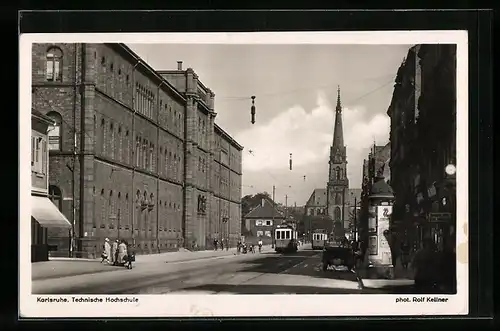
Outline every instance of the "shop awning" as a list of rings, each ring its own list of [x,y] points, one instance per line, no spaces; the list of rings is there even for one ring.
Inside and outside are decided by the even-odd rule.
[[[58,228],[71,228],[71,223],[67,219],[49,199],[45,197],[31,196],[32,204],[32,216],[41,226],[49,228],[51,227]]]

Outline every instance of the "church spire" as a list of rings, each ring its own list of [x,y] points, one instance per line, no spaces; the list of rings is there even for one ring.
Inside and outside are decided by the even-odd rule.
[[[338,86],[338,95],[337,99],[336,112],[341,112],[341,106],[340,91],[340,86]]]
[[[338,86],[338,93],[336,109],[335,116],[334,132],[333,143],[332,147],[335,149],[341,150],[341,152],[344,148],[343,132],[342,115],[342,110],[340,96],[340,86]]]

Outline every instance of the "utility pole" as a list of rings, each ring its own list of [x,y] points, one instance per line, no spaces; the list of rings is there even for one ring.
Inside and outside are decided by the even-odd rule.
[[[357,241],[357,208],[357,198],[355,195],[354,204],[354,225],[353,230],[354,236],[354,240]]]
[[[285,195],[285,219],[288,220],[288,208],[287,203],[288,197],[289,196]]]
[[[277,228],[276,227],[274,219],[275,203],[275,185],[273,185],[272,198],[273,202],[272,200],[272,220],[273,228]],[[272,236],[272,248],[274,248],[275,235],[275,231],[273,231]]]
[[[344,185],[343,192],[342,203],[341,220],[342,224],[342,228],[344,228],[345,212],[345,187]]]

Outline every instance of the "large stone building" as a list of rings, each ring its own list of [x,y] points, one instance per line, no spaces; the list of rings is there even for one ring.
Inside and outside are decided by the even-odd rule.
[[[456,215],[456,195],[455,172],[448,174],[445,170],[447,165],[456,165],[456,44],[427,44],[412,47],[398,71],[392,101],[387,113],[391,118],[391,131],[390,135],[391,149],[390,165],[391,175],[391,184],[396,198],[393,213],[394,225],[403,238],[410,241],[417,248],[423,237],[433,238],[439,248],[443,249],[447,241],[454,243]]]
[[[180,62],[176,71],[155,71],[124,44],[81,44],[34,44],[32,51],[32,99],[35,107],[55,120],[57,125],[49,136],[50,162],[50,184],[61,194],[61,211],[75,222],[74,242],[75,250],[86,256],[99,254],[104,238],[122,238],[136,243],[139,254],[175,250],[182,246],[204,248],[212,238],[224,232],[228,238],[239,238],[241,179],[241,146],[215,124],[214,93],[204,86],[191,68],[184,70]],[[68,251],[67,233],[62,232],[50,232],[49,241],[58,247],[58,251]]]

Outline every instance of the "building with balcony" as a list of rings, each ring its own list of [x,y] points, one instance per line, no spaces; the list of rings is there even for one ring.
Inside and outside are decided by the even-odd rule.
[[[99,256],[104,238],[122,238],[136,244],[137,252],[145,254],[176,250],[180,247],[190,248],[194,246],[203,249],[218,230],[213,224],[218,224],[218,208],[213,207],[218,194],[224,202],[240,204],[237,175],[232,176],[232,186],[216,182],[216,166],[214,160],[219,152],[215,142],[218,136],[222,144],[234,146],[226,150],[233,155],[227,164],[241,174],[241,146],[215,124],[214,93],[200,82],[194,70],[190,68],[184,70],[180,61],[175,71],[156,71],[124,44],[34,44],[32,54],[32,85],[34,106],[57,123],[56,128],[49,135],[50,171],[50,183],[62,196],[61,211],[75,222],[73,250],[82,256]],[[49,231],[49,242],[61,252],[70,250],[67,231]],[[228,209],[229,224],[241,222],[239,214]],[[231,226],[229,236],[239,236],[239,227]]]
[[[51,143],[48,137],[48,132],[55,129],[54,122],[51,118],[32,108],[31,115],[31,125],[32,129],[31,138],[31,241],[31,262],[47,261],[49,257],[48,229],[63,229],[69,233],[72,226],[65,216],[59,210],[61,201],[56,199],[55,190],[49,186],[49,144]]]

